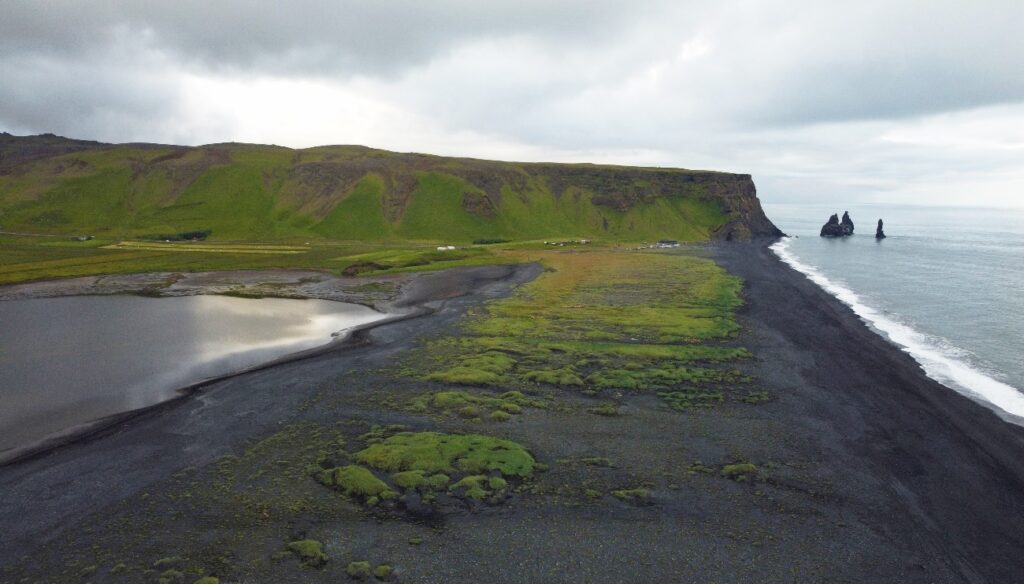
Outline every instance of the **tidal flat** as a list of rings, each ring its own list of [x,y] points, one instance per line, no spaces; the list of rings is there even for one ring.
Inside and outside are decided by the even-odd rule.
[[[763,244],[729,244],[659,252],[608,249],[530,252],[528,263],[462,268],[423,275],[394,291],[393,306],[422,307],[421,315],[364,330],[363,344],[223,380],[187,399],[36,458],[0,468],[3,581],[62,582],[332,582],[353,580],[422,582],[830,581],[1012,581],[1024,530],[1010,521],[1024,473],[1019,456],[1024,434],[980,406],[926,378],[914,362],[870,331],[851,311],[777,260]]]

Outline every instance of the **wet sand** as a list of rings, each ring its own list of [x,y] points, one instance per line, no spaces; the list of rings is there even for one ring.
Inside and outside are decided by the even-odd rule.
[[[246,525],[244,541],[231,550],[236,558],[267,553],[256,542],[269,533],[313,537],[327,542],[332,561],[320,572],[275,566],[268,574],[249,574],[248,581],[344,581],[344,564],[353,558],[392,563],[401,582],[521,581],[526,582],[834,581],[839,582],[1011,582],[1024,570],[1024,526],[1018,521],[1024,506],[1024,429],[1005,423],[987,409],[927,378],[912,359],[869,330],[849,309],[779,261],[763,244],[725,244],[686,251],[710,257],[746,281],[738,342],[756,356],[745,368],[773,399],[757,406],[731,402],[707,412],[682,413],[666,410],[653,395],[627,395],[622,416],[611,418],[578,414],[593,402],[573,391],[557,394],[564,407],[529,412],[497,431],[525,445],[552,469],[536,478],[537,489],[502,507],[447,517],[443,526],[375,519],[358,509],[331,518],[311,517],[296,523]],[[3,581],[45,580],[75,554],[98,542],[121,541],[121,525],[150,526],[156,517],[177,517],[166,532],[123,541],[147,553],[168,556],[189,535],[220,524],[212,517],[181,514],[174,475],[204,466],[291,422],[352,420],[425,426],[423,418],[379,407],[380,399],[407,399],[416,384],[381,380],[372,371],[390,366],[420,339],[449,332],[466,310],[538,275],[538,266],[501,266],[440,273],[405,285],[395,307],[421,307],[424,317],[378,325],[357,335],[359,345],[248,373],[204,387],[201,392],[39,457],[0,468]],[[741,457],[771,470],[771,481],[749,484],[686,472],[693,460],[716,464]],[[641,484],[652,490],[652,505],[638,507],[607,497],[588,503],[571,495],[583,484],[605,491]],[[610,468],[593,468],[570,461],[600,455],[615,462]],[[472,431],[462,420],[431,421],[440,431]],[[407,545],[410,537],[424,537],[422,546]],[[99,573],[92,581],[122,581]],[[124,581],[146,581],[136,572]]]

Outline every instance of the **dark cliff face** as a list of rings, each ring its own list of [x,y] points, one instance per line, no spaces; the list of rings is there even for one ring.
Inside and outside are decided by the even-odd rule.
[[[538,233],[530,224],[551,225],[563,235],[642,239],[693,234],[689,239],[738,240],[781,237],[782,233],[764,214],[751,175],[664,168],[645,168],[584,164],[516,163],[390,152],[357,146],[329,146],[297,150],[271,146],[228,144],[188,147],[147,144],[113,145],[47,135],[20,137],[0,133],[0,176],[18,177],[19,184],[36,181],[30,197],[11,196],[24,208],[6,216],[12,222],[22,213],[31,228],[33,196],[45,204],[45,188],[101,173],[131,173],[123,187],[124,206],[139,210],[139,197],[156,201],[149,212],[155,217],[179,204],[215,206],[211,200],[223,192],[243,188],[234,183],[209,186],[209,194],[197,194],[197,187],[233,164],[260,176],[258,184],[246,183],[245,189],[258,189],[251,196],[272,198],[276,211],[286,210],[314,225],[337,218],[339,206],[369,178],[379,183],[379,201],[375,205],[387,237],[402,237],[402,225],[411,223],[409,212],[418,197],[457,198],[459,203],[445,211],[484,226],[487,236],[513,237]],[[424,176],[435,176],[434,192],[425,195]],[[322,234],[344,238],[345,233],[322,229]],[[175,225],[185,232],[206,225]],[[165,185],[160,193],[148,193],[155,185]],[[562,213],[554,222],[544,213]],[[450,233],[438,232],[437,238],[453,237]],[[139,228],[134,224],[126,224],[126,232]],[[423,213],[422,199],[414,212]],[[0,216],[5,212],[0,195]],[[438,181],[446,191],[438,193]]]
[[[756,193],[756,187],[750,175],[738,175],[715,173],[711,173],[702,180],[709,186],[709,192],[722,200],[728,212],[732,218],[712,235],[714,239],[730,241],[780,237],[785,234],[773,224],[764,212]]]

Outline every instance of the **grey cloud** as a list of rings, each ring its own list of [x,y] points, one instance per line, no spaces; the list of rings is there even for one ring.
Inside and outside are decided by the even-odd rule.
[[[162,62],[151,60],[123,59],[124,46],[116,50],[105,52],[100,59],[55,59],[39,56],[24,56],[0,59],[0,77],[4,81],[0,89],[0,124],[11,131],[28,133],[51,132],[111,141],[126,141],[144,139],[155,134],[151,131],[173,117],[177,106],[178,89],[173,80],[160,75]]]
[[[644,0],[628,3],[605,0],[572,0],[555,2],[540,0],[469,2],[454,0],[397,0],[376,2],[316,0],[222,0],[215,2],[191,0],[97,0],[86,3],[76,0],[9,0],[4,7],[4,17],[0,22],[0,48],[4,53],[29,52],[59,55],[91,50],[117,34],[136,34],[187,61],[194,60],[213,68],[231,67],[282,74],[386,74],[424,62],[470,39],[526,34],[557,37],[566,43],[613,36],[624,20],[645,13],[645,7],[657,4]]]

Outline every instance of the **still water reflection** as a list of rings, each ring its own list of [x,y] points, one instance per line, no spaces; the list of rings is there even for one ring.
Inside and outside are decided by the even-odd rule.
[[[177,388],[329,342],[334,332],[380,319],[385,316],[364,306],[319,300],[247,299],[219,296],[198,296],[174,298],[149,298],[130,296],[108,296],[37,299],[0,302],[0,453],[105,416],[158,403],[174,396]]]

